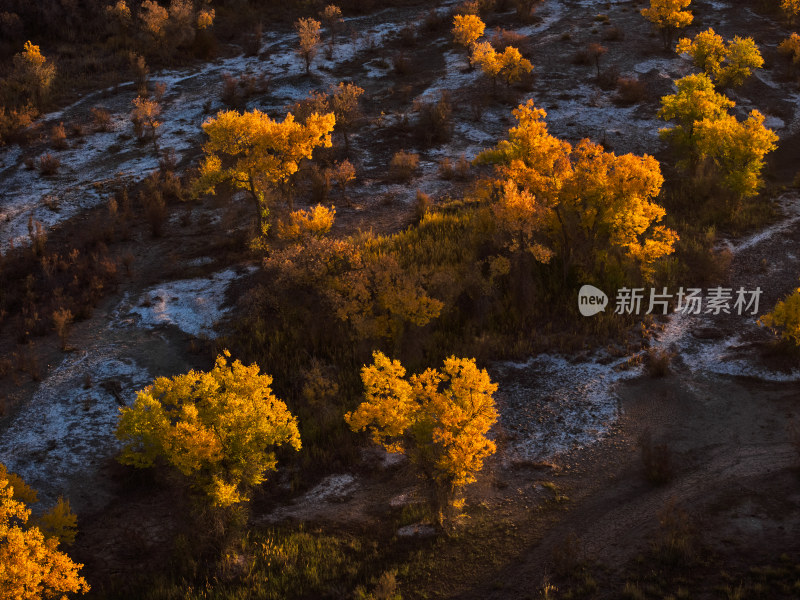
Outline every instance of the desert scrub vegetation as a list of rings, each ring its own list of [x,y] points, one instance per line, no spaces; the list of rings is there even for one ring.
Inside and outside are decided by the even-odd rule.
[[[402,150],[394,154],[389,164],[389,175],[391,179],[401,182],[407,182],[411,180],[419,164],[419,155],[414,153],[409,153]]]

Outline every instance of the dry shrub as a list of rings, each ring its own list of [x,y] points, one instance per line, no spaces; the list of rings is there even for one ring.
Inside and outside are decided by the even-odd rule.
[[[263,33],[263,24],[259,22],[254,26],[252,30],[247,36],[244,45],[245,56],[256,56],[260,53],[262,35]]]
[[[100,132],[107,132],[111,130],[111,114],[107,109],[100,107],[94,107],[91,109],[92,121],[95,129]]]
[[[310,170],[309,175],[311,182],[312,201],[319,203],[327,200],[331,187],[332,174],[330,168],[322,168],[314,164]]]
[[[451,139],[454,127],[452,122],[453,106],[449,94],[446,90],[442,90],[439,100],[435,102],[425,101],[416,101],[414,107],[417,117],[416,128],[418,137],[428,145],[444,143]]]
[[[597,85],[603,90],[608,91],[616,88],[620,75],[618,67],[612,64],[612,66],[600,72],[597,78]]]
[[[420,25],[420,32],[429,34],[439,32],[444,29],[449,27],[450,19],[446,16],[431,8],[422,21]]]
[[[140,201],[144,209],[145,215],[151,229],[152,236],[156,238],[163,236],[163,227],[167,214],[167,210],[163,195],[158,190],[154,190],[147,193],[140,193]]]
[[[452,162],[449,157],[444,157],[439,164],[439,175],[441,179],[447,180],[451,180],[454,176],[454,170]]]
[[[40,173],[44,176],[53,176],[57,173],[61,165],[61,160],[49,153],[47,153],[39,157],[38,166]]]
[[[517,48],[524,57],[530,58],[529,38],[526,36],[513,31],[507,30],[497,27],[489,41],[497,52],[503,52],[507,46],[511,46]]]
[[[332,177],[335,181],[343,196],[346,190],[346,186],[356,179],[356,172],[355,168],[349,160],[345,160],[335,164],[331,172]]]
[[[134,52],[130,52],[128,56],[131,70],[132,71],[137,94],[140,96],[146,96],[148,93],[148,86],[149,68],[147,65],[144,57]]]
[[[407,47],[413,47],[417,44],[417,39],[416,32],[414,28],[411,24],[408,24],[398,31],[398,38],[402,46]]]
[[[51,146],[56,150],[64,150],[68,148],[68,146],[66,130],[62,122],[52,127],[50,138]]]
[[[574,54],[572,59],[572,63],[576,65],[589,66],[593,64],[593,60],[589,53],[587,49],[583,48],[585,49],[580,49]]]
[[[671,360],[674,354],[666,350],[651,347],[647,350],[645,366],[647,373],[652,377],[664,377],[669,373]]]
[[[668,482],[673,477],[672,456],[670,448],[665,444],[656,444],[649,429],[643,432],[639,438],[638,442],[646,477],[649,482],[658,485]]]
[[[624,39],[624,31],[620,28],[616,26],[613,26],[606,29],[603,34],[602,39],[605,41],[620,41]]]
[[[63,308],[60,308],[52,313],[52,318],[55,331],[60,341],[62,350],[67,350],[67,338],[70,324],[72,323],[74,317],[71,311]]]
[[[389,169],[390,176],[394,181],[407,182],[411,179],[419,164],[419,154],[407,153],[402,150],[394,154],[390,162]]]
[[[404,76],[410,74],[412,70],[412,63],[404,53],[396,53],[392,58],[392,65],[394,70],[397,75]]]
[[[417,224],[421,222],[430,209],[433,203],[430,196],[421,191],[417,190],[415,199],[414,210],[414,223]]]
[[[470,161],[462,154],[457,161],[455,167],[455,175],[457,179],[464,180],[468,178],[470,173],[471,165]]]
[[[617,94],[614,101],[619,105],[628,106],[641,102],[646,98],[647,90],[645,83],[634,77],[619,77],[616,82],[617,88]]]
[[[35,110],[32,106],[28,106],[18,109],[6,109],[0,106],[0,145],[12,143],[16,143],[22,146],[27,144],[29,140],[29,128],[32,124],[37,114]]]

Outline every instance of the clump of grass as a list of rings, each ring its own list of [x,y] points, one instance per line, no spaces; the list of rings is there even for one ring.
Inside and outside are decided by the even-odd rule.
[[[674,499],[670,499],[658,513],[659,532],[652,546],[654,554],[662,563],[672,565],[687,565],[693,555],[692,529],[690,520],[687,512],[678,506]]]
[[[405,182],[410,181],[419,165],[419,155],[401,150],[394,154],[390,162],[389,169],[390,177],[396,181]]]
[[[53,176],[57,173],[61,165],[61,160],[49,153],[45,153],[44,155],[40,156],[38,164],[40,173],[44,176]]]

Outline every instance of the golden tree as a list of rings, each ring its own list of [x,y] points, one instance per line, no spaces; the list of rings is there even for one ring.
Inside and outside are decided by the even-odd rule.
[[[477,15],[469,14],[464,15],[456,15],[454,16],[452,33],[457,44],[469,50],[474,43],[483,35],[485,28],[485,23]]]
[[[738,121],[734,115],[727,115],[714,119],[704,119],[696,123],[697,146],[700,158],[708,160],[719,174],[722,184],[742,199],[756,195],[763,183],[760,176],[764,166],[764,157],[777,147],[778,135],[764,126],[764,117],[758,110],[753,110],[743,122]]]
[[[0,600],[38,600],[42,598],[66,598],[67,593],[84,594],[91,588],[79,573],[83,565],[75,563],[64,553],[58,550],[59,538],[55,535],[46,536],[39,527],[29,522],[31,510],[25,505],[36,501],[36,493],[17,476],[7,471],[4,465],[0,464]],[[71,521],[74,516],[61,500],[58,508],[44,517],[62,528],[64,520]]]
[[[725,96],[716,92],[713,83],[707,74],[702,73],[687,76],[674,82],[677,88],[676,93],[662,97],[660,110],[658,116],[666,121],[673,120],[677,121],[677,125],[660,130],[661,136],[671,142],[680,150],[687,153],[689,158],[688,162],[690,166],[696,164],[697,154],[697,141],[695,135],[695,124],[704,119],[714,120],[726,115],[728,109],[733,107],[735,103]]]
[[[36,107],[41,108],[46,103],[55,74],[55,67],[41,52],[39,46],[27,41],[22,52],[17,54],[13,58],[14,70],[9,79],[11,85],[15,87],[23,102],[31,101]]]
[[[779,44],[778,49],[779,53],[785,57],[787,61],[787,76],[790,75],[793,68],[800,63],[800,36],[796,33],[792,33],[789,37],[785,39]]]
[[[687,154],[687,159],[680,160],[679,165],[693,173],[701,161],[714,166],[723,184],[740,198],[753,196],[762,185],[760,174],[763,168],[765,155],[775,149],[778,136],[763,125],[764,119],[762,114],[754,110],[745,121],[739,122],[735,117],[728,114],[728,110],[736,105],[733,101],[715,91],[709,77],[703,73],[686,77],[676,81],[677,93],[662,98],[659,117],[668,120],[676,120],[678,125],[660,130],[661,135],[673,143],[678,150]]]
[[[320,33],[321,25],[319,21],[311,18],[307,19],[302,18],[295,22],[295,28],[297,32],[299,40],[299,45],[298,52],[305,62],[306,74],[310,75],[310,66],[313,59],[316,55],[320,39]]]
[[[144,0],[141,5],[141,10],[139,14],[143,29],[160,45],[162,44],[166,33],[166,27],[169,20],[169,13],[167,9],[163,7],[155,0]]]
[[[504,80],[508,86],[520,80],[523,75],[531,72],[533,68],[532,64],[522,56],[518,49],[509,46],[501,53],[496,52],[489,42],[474,43],[471,59],[472,64],[477,64],[485,75],[490,77],[494,86],[498,78]]]
[[[260,373],[258,365],[245,366],[237,360],[229,364],[230,355],[226,350],[216,361],[214,368],[208,372],[193,371],[171,378],[160,377],[139,393],[133,406],[122,408],[116,434],[124,446],[119,461],[140,468],[153,466],[158,458],[163,458],[205,491],[215,506],[225,507],[248,500],[250,489],[265,480],[266,473],[278,468],[274,448],[287,444],[300,451],[301,443],[296,419],[283,402],[275,397],[271,389],[272,377]]]
[[[763,66],[763,59],[756,44],[752,38],[743,38],[736,36],[733,40],[726,42],[711,28],[699,34],[692,40],[685,38],[680,39],[675,50],[681,54],[686,53],[691,56],[695,65],[708,75],[713,78],[722,86],[737,86],[742,84],[746,78],[750,76],[752,69]]]
[[[657,27],[661,33],[665,51],[670,48],[676,29],[688,26],[693,21],[693,16],[691,12],[685,9],[690,5],[691,0],[651,0],[650,7],[641,10],[641,14]]]
[[[794,24],[800,11],[800,0],[781,0],[781,7],[788,21],[792,24]]]
[[[315,147],[331,147],[331,135],[335,122],[334,113],[310,115],[303,124],[297,122],[290,112],[281,123],[272,120],[258,109],[241,114],[235,111],[223,111],[202,125],[209,138],[204,147],[205,157],[200,168],[200,175],[195,188],[197,192],[212,193],[221,182],[228,182],[235,187],[249,192],[256,208],[258,221],[258,230],[263,234],[267,233],[269,211],[267,197],[268,191],[276,186],[284,185],[297,170],[302,159],[310,159]]]
[[[497,60],[500,65],[499,72],[499,76],[509,86],[513,83],[517,82],[521,79],[523,75],[530,73],[533,69],[532,64],[522,56],[518,49],[508,45],[503,52],[497,55]]]
[[[406,378],[406,371],[399,361],[392,360],[376,350],[373,354],[373,364],[362,368],[361,378],[365,388],[365,401],[353,412],[345,414],[345,419],[353,431],[369,431],[374,441],[390,452],[407,453],[431,486],[433,503],[440,515],[457,489],[475,481],[485,459],[495,452],[495,443],[486,436],[498,417],[493,397],[497,389],[486,371],[477,367],[474,359],[451,357],[445,360],[442,370],[428,368],[423,373]]]
[[[130,117],[136,135],[140,140],[144,140],[148,135],[156,153],[158,152],[158,145],[157,140],[158,130],[162,123],[158,119],[161,108],[159,104],[156,100],[139,96],[132,101],[133,107]]]
[[[343,21],[341,8],[335,5],[331,4],[326,6],[320,14],[320,16],[327,25],[329,32],[329,46],[332,52],[337,32]]]
[[[546,113],[530,100],[513,111],[519,125],[509,130],[509,136],[495,148],[479,155],[477,161],[496,165],[497,178],[493,184],[496,207],[494,212],[500,218],[500,227],[511,235],[510,245],[516,250],[530,252],[539,262],[547,262],[555,255],[561,257],[564,280],[572,266],[577,265],[588,274],[595,274],[608,261],[616,257],[634,261],[647,273],[657,259],[672,252],[677,235],[672,231],[658,224],[665,215],[664,209],[653,201],[658,196],[663,180],[658,162],[651,156],[617,155],[588,140],[583,140],[574,148],[568,143],[549,134],[545,121]]]
[[[345,150],[349,150],[349,134],[360,117],[359,103],[359,99],[364,92],[364,89],[352,83],[348,83],[340,82],[336,87],[332,89],[329,98],[329,105],[336,119],[337,128],[342,134],[345,141]]]
[[[761,316],[758,321],[759,324],[770,328],[777,332],[780,332],[781,338],[790,342],[797,346],[800,346],[800,288],[799,288],[782,300],[777,303],[771,312]]]

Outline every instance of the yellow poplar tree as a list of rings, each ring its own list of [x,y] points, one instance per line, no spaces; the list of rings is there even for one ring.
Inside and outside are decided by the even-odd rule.
[[[133,406],[122,408],[116,434],[123,446],[120,462],[139,468],[150,467],[161,457],[206,492],[214,505],[224,507],[248,500],[250,489],[265,480],[267,471],[275,471],[278,463],[273,448],[287,444],[297,450],[302,447],[296,419],[283,402],[275,397],[271,389],[272,377],[260,373],[258,365],[245,366],[237,360],[230,364],[228,351],[217,358],[214,368],[209,372],[194,371],[171,378],[160,377],[139,393]]]
[[[689,155],[678,163],[693,172],[701,161],[708,161],[715,166],[723,184],[741,198],[755,195],[762,184],[760,174],[763,168],[765,155],[775,149],[778,136],[763,125],[764,116],[754,109],[743,123],[727,113],[736,103],[714,90],[712,81],[705,73],[685,77],[675,82],[678,93],[661,98],[660,118],[678,121],[675,126],[661,130],[661,135],[670,141],[681,151]]]
[[[693,40],[684,37],[677,43],[676,51],[680,54],[686,53],[690,55],[695,65],[708,75],[713,78],[722,86],[737,86],[742,84],[746,78],[750,76],[752,69],[763,66],[763,59],[757,46],[752,38],[742,38],[736,35],[733,40],[726,42],[710,27],[707,31],[697,34]]]
[[[696,124],[697,143],[700,159],[709,159],[719,172],[723,184],[741,198],[754,196],[763,184],[760,175],[764,165],[764,157],[777,147],[778,135],[764,126],[764,117],[758,110],[753,110],[745,121],[739,122],[734,115],[727,115],[714,119],[703,119]]]
[[[719,69],[726,55],[726,46],[723,38],[715,32],[713,28],[709,29],[696,35],[693,39],[685,38],[681,38],[678,42],[676,49],[677,54],[689,54],[697,67],[709,76],[715,76]]]
[[[652,200],[658,196],[663,180],[658,162],[651,156],[617,155],[588,140],[583,140],[575,147],[549,134],[545,121],[546,111],[536,108],[530,100],[513,111],[519,125],[510,129],[508,139],[500,142],[496,148],[480,154],[477,162],[496,164],[495,199],[495,214],[500,217],[500,227],[511,233],[513,248],[530,252],[539,262],[548,262],[553,255],[561,256],[564,279],[575,262],[591,274],[614,253],[638,262],[644,272],[649,271],[654,261],[672,251],[677,236],[673,231],[658,224],[665,215],[664,209]]]
[[[677,121],[677,125],[660,130],[660,135],[682,150],[689,154],[689,164],[693,163],[696,158],[695,124],[699,121],[705,119],[714,120],[726,115],[728,109],[734,107],[735,103],[724,95],[717,93],[711,80],[705,73],[687,76],[674,82],[677,88],[676,93],[662,97],[661,102],[662,107],[658,114],[660,119]]]
[[[661,33],[665,51],[669,48],[676,30],[688,26],[693,20],[693,16],[691,12],[685,9],[690,5],[691,0],[651,0],[650,7],[641,10],[641,14],[657,27]]]
[[[532,63],[523,57],[516,47],[507,46],[503,52],[497,55],[497,60],[500,64],[499,75],[509,86],[513,83],[518,82],[525,74],[530,73],[533,69]]]
[[[83,565],[74,562],[64,553],[58,550],[59,538],[55,536],[46,537],[38,527],[29,523],[31,510],[25,505],[35,500],[36,493],[15,475],[8,473],[4,465],[0,464],[0,600],[39,600],[43,598],[66,598],[67,593],[84,594],[91,588],[79,573]]]
[[[766,326],[780,333],[782,339],[792,342],[795,346],[800,346],[800,288],[799,288],[782,300],[777,303],[771,312],[761,316],[758,321],[760,325]]]
[[[470,13],[465,15],[455,15],[454,18],[452,31],[455,43],[468,49],[484,34],[485,28],[485,23],[476,15]]]
[[[509,46],[501,53],[496,52],[489,42],[474,43],[470,62],[479,66],[484,74],[491,78],[494,86],[498,78],[504,80],[508,86],[520,80],[523,75],[532,71],[533,67],[531,63],[523,57],[517,48]]]
[[[266,234],[268,227],[267,217],[269,213],[267,195],[270,189],[287,183],[290,177],[297,172],[301,159],[310,159],[315,147],[331,147],[331,135],[335,122],[334,113],[322,114],[312,113],[303,124],[297,122],[289,112],[283,122],[274,121],[258,109],[241,114],[235,111],[223,111],[202,125],[209,139],[204,146],[205,157],[200,168],[200,177],[196,185],[196,192],[213,193],[219,183],[228,182],[235,187],[249,192],[257,210],[259,232]]]
[[[362,379],[365,389],[365,400],[354,412],[345,414],[345,419],[353,431],[369,431],[374,441],[390,452],[406,453],[430,483],[434,492],[434,506],[441,512],[448,504],[457,489],[475,481],[485,459],[495,452],[497,446],[486,436],[498,418],[493,396],[497,389],[486,371],[477,367],[474,359],[451,357],[445,360],[442,370],[427,368],[423,373],[406,378],[406,371],[399,361],[392,360],[376,350],[373,354],[373,365],[362,367]]]
[[[789,37],[785,39],[779,44],[778,49],[779,53],[787,59],[787,75],[790,74],[793,68],[800,63],[800,36],[796,33],[792,33]]]
[[[27,100],[31,101],[40,109],[48,99],[50,87],[55,76],[55,66],[40,52],[40,47],[28,41],[24,45],[23,51],[13,57],[14,70],[10,77],[11,84],[17,86],[19,94]]]
[[[800,14],[800,0],[781,0],[781,7],[788,21],[793,24],[796,20],[798,14]]]
[[[317,52],[321,37],[320,36],[321,25],[319,21],[310,18],[308,19],[300,18],[295,24],[295,28],[297,32],[299,40],[299,47],[297,52],[301,55],[305,63],[306,74],[310,75],[310,65]]]

